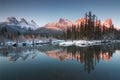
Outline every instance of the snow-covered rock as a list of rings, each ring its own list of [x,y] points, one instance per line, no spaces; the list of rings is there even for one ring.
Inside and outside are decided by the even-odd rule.
[[[93,44],[93,42],[82,40],[78,41],[73,42],[75,43],[75,46],[84,47],[85,47],[89,46]]]
[[[63,42],[59,43],[59,46],[70,46],[74,45],[74,42],[70,41],[65,41],[67,42]]]
[[[65,42],[65,40],[53,40],[52,39],[51,44],[56,45],[60,43]]]

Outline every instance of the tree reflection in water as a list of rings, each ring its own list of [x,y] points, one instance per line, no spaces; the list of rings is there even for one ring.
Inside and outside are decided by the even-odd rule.
[[[115,54],[115,50],[119,50],[120,49],[120,45],[118,44],[113,44],[109,45],[101,45],[97,46],[83,47],[72,46],[66,47],[53,46],[49,45],[37,47],[25,47],[11,48],[13,47],[6,49],[7,48],[0,49],[0,58],[5,57],[10,61],[17,61],[20,57],[23,60],[25,60],[30,57],[33,59],[40,53],[46,54],[46,55],[51,57],[53,58],[57,58],[61,60],[62,61],[66,59],[73,59],[71,60],[75,59],[80,62],[83,63],[84,63],[84,70],[88,72],[89,73],[93,70],[95,69],[95,65],[102,59],[103,60],[109,61],[112,56],[114,52]]]
[[[114,52],[115,54],[115,50],[119,50],[120,49],[119,45],[114,45],[110,44],[112,45],[101,45],[97,46],[83,47],[71,46],[67,47],[63,47],[62,50],[56,50],[46,51],[45,53],[49,56],[53,58],[59,58],[60,60],[71,59],[75,59],[80,62],[83,63],[84,63],[84,70],[88,72],[89,73],[92,71],[90,70],[94,70],[96,64],[100,62],[98,61],[102,60],[100,59],[108,61],[112,56]]]
[[[77,59],[75,60],[82,62],[80,63],[84,63],[84,67],[85,71],[87,70],[89,74],[91,70],[94,70],[94,65],[95,67],[96,63],[99,63],[100,59],[109,60],[110,58],[110,56],[111,58],[115,50],[113,49],[115,48],[111,49],[111,46],[94,46],[86,47],[80,48],[82,47],[70,46],[72,47],[67,47],[63,49],[68,52],[67,53],[67,54],[71,54],[72,56],[72,58]]]

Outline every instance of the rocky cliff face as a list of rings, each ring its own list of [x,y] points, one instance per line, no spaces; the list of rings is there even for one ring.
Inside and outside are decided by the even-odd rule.
[[[109,28],[113,25],[112,20],[113,19],[107,18],[103,23],[104,26],[108,28]]]

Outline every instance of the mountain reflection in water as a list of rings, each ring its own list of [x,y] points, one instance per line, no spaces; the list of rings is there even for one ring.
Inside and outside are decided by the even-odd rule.
[[[12,48],[14,47],[5,48],[1,48],[0,51],[0,56],[1,60],[4,56],[5,59],[6,57],[8,61],[17,61],[20,57],[23,61],[26,60],[28,59],[26,58],[30,58],[32,59],[36,58],[36,56],[40,54],[44,54],[52,58],[59,59],[61,61],[63,61],[67,59],[76,60],[79,62],[83,63],[84,65],[84,70],[88,72],[89,73],[90,73],[92,69],[93,70],[95,69],[95,65],[101,61],[99,60],[106,60],[106,61],[110,60],[113,55],[114,54],[116,50],[120,50],[120,45],[118,44],[114,44],[110,45],[102,45],[98,46],[82,47],[71,46],[67,47],[63,47],[48,45],[41,46],[37,47],[38,46],[34,47],[20,47]]]
[[[80,62],[83,63],[84,63],[84,68],[85,72],[87,70],[89,74],[91,70],[94,70],[94,66],[102,59],[102,60],[106,60],[106,61],[110,60],[110,59],[115,51],[115,50],[119,50],[120,48],[120,47],[119,47],[115,45],[100,45],[102,46],[97,46],[83,47],[84,48],[74,46],[64,47],[60,50],[55,50],[47,51],[44,53],[53,58],[57,58],[61,60],[62,61],[66,59],[73,59],[71,60],[75,59]]]

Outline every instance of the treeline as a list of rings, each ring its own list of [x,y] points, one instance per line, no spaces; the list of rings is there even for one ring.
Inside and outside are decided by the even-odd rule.
[[[10,30],[6,28],[8,27],[1,27],[0,32],[0,38],[3,39],[14,39],[20,36],[22,34],[18,31],[14,31],[16,32],[12,31],[8,31]]]
[[[23,33],[19,31],[15,30],[17,31],[13,30],[13,31],[8,28],[6,27],[8,26],[3,26],[5,27],[1,27],[0,30],[0,41],[2,41],[6,39],[13,40],[19,40],[23,38],[29,39],[30,38],[34,38],[32,37],[36,38],[40,36],[40,34],[37,34],[33,32],[34,31],[29,29],[27,32]]]
[[[103,25],[101,25],[101,21],[97,19],[99,18],[95,17],[97,16],[93,14],[89,11],[88,13],[85,13],[85,17],[84,19],[86,20],[84,20],[79,23],[68,27],[66,31],[64,32],[62,37],[66,40],[98,40],[105,39],[103,40],[110,39],[108,40],[115,39],[120,39],[119,36],[120,38],[120,31],[114,28],[114,25],[111,25],[109,28]]]
[[[87,12],[89,13],[85,13],[84,20],[79,22],[78,24],[74,24],[70,26],[67,27],[67,30],[55,30],[43,28],[38,29],[34,31],[34,30],[29,29],[28,31],[24,32],[24,33],[19,30],[13,30],[8,26],[0,27],[0,39],[1,37],[0,41],[6,39],[14,39],[18,40],[16,39],[27,38],[38,38],[42,37],[51,38],[63,39],[68,40],[102,40],[100,39],[105,40],[120,39],[120,30],[116,30],[118,29],[114,28],[114,25],[110,25],[110,27],[109,28],[104,25],[101,25],[101,21],[98,19],[96,15],[91,13],[91,11]]]

